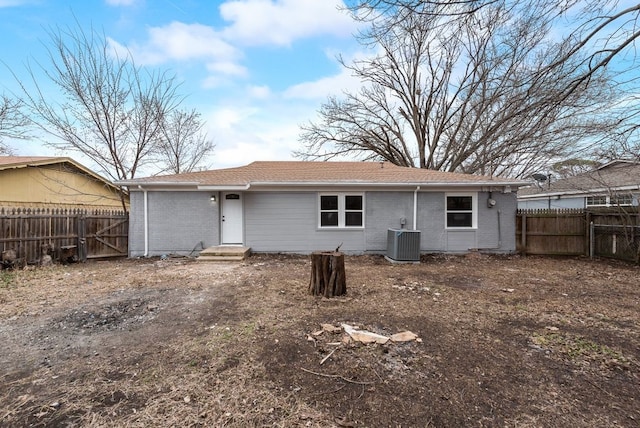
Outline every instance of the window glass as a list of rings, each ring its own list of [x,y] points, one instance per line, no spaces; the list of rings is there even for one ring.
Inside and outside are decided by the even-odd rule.
[[[472,196],[447,196],[447,210],[472,210]]]
[[[472,213],[447,213],[447,227],[472,227],[473,225],[472,221],[473,221]]]
[[[362,212],[346,212],[345,215],[345,226],[362,226]]]
[[[339,225],[338,220],[338,212],[321,212],[320,219],[321,217],[321,226],[324,227],[336,227]]]
[[[345,209],[348,210],[362,210],[362,196],[358,195],[359,196],[349,195],[345,197]]]
[[[323,211],[328,210],[338,210],[338,198],[339,197],[331,195],[333,196],[321,196],[321,208],[319,208]]]
[[[451,195],[446,197],[446,227],[453,228],[470,228],[474,227],[474,198],[470,195]]]

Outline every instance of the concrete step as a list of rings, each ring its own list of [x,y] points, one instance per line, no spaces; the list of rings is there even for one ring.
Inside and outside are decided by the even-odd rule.
[[[243,261],[250,253],[250,247],[230,246],[216,246],[207,248],[201,251],[197,259],[199,261]]]

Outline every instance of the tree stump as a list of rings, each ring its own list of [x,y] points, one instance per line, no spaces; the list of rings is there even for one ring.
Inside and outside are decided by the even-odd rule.
[[[338,296],[346,294],[346,279],[344,263],[344,254],[340,252],[322,252],[318,251],[311,254],[312,267],[311,268],[311,277],[309,285],[309,291],[311,295],[329,297]]]

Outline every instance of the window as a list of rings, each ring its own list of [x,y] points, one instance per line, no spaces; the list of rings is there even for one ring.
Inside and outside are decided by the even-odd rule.
[[[476,197],[472,194],[446,194],[446,228],[471,228],[476,227]]]
[[[320,228],[339,227],[364,227],[364,199],[363,195],[346,194],[333,194],[329,195],[320,195]]]
[[[628,206],[633,205],[633,194],[618,194],[620,195],[605,196],[607,195],[587,196],[586,203],[587,207],[598,206]]]
[[[620,206],[629,206],[633,204],[633,196],[630,194],[621,194],[619,195],[611,196],[610,201],[611,201],[611,205]]]
[[[588,196],[587,199],[587,203],[586,201],[587,206],[606,206],[607,204],[607,197],[604,195],[600,195],[596,196]]]

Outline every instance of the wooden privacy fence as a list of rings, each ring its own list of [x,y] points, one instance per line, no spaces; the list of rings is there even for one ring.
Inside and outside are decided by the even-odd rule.
[[[638,207],[613,207],[609,208],[587,209],[529,210],[519,210],[517,214],[516,229],[516,240],[517,250],[523,254],[552,255],[587,255],[599,257],[607,257],[638,262],[638,250],[640,246],[640,212]]]
[[[17,258],[28,264],[37,263],[46,252],[55,260],[71,258],[82,261],[93,258],[117,257],[128,256],[128,214],[123,211],[71,209],[44,209],[2,208],[0,212],[0,249],[4,252],[8,250],[15,251]]]

